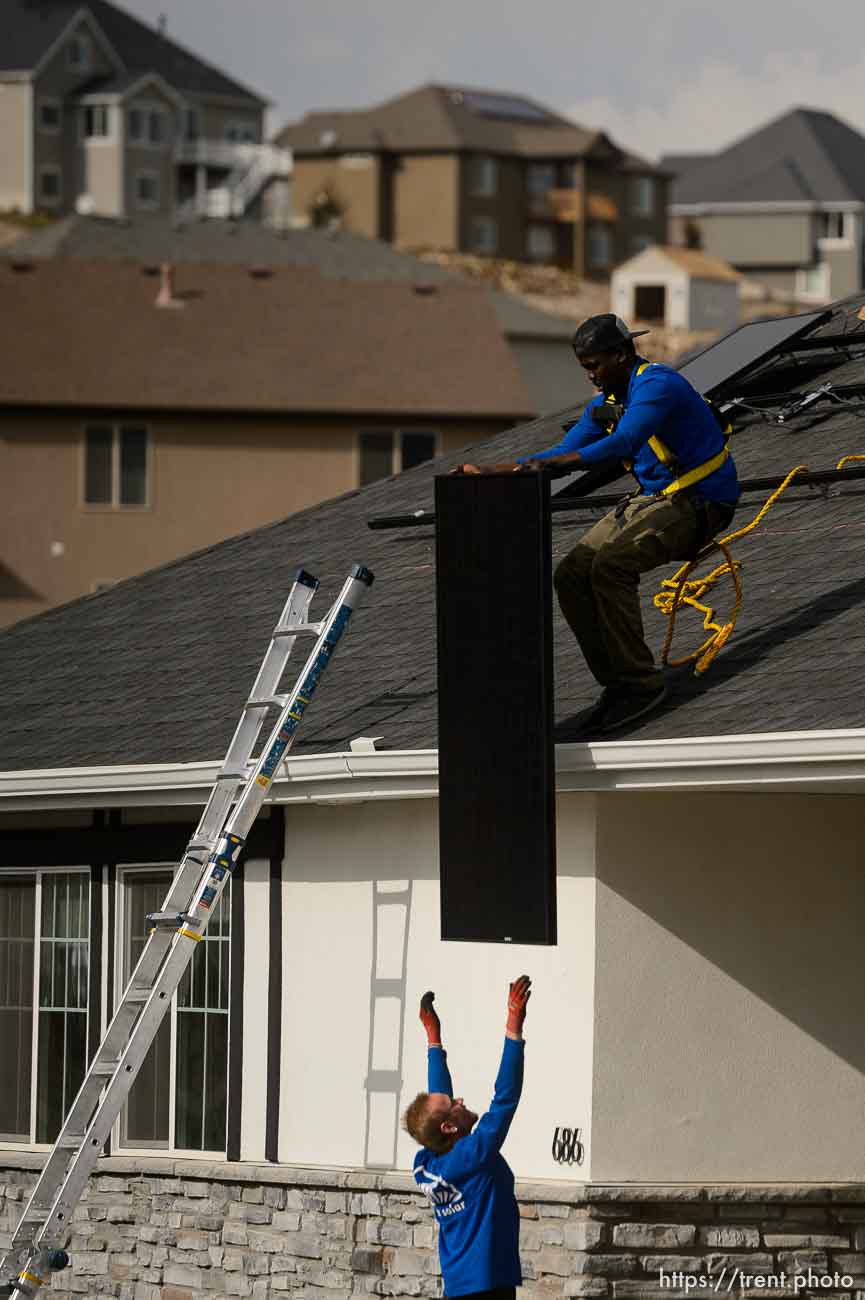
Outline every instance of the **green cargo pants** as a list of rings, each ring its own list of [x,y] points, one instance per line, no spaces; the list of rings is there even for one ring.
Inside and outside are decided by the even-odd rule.
[[[733,515],[732,506],[710,502],[698,507],[692,495],[681,492],[670,497],[638,496],[605,516],[589,530],[555,568],[554,582],[561,610],[578,641],[591,672],[602,686],[640,691],[654,690],[661,673],[645,640],[639,598],[639,575],[666,563],[686,560],[711,537],[726,528]]]

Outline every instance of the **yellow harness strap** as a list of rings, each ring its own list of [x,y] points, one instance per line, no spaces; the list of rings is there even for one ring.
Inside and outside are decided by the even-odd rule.
[[[709,460],[693,468],[677,478],[663,489],[660,495],[670,496],[704,479],[725,463],[731,453],[726,443],[721,452]],[[675,463],[675,456],[662,440],[653,434],[648,440],[648,445],[664,467]],[[644,363],[637,368],[637,376],[641,375],[652,363]],[[632,462],[625,461],[625,468],[632,470]]]

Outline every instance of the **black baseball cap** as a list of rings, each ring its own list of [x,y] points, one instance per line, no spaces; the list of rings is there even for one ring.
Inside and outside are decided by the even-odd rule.
[[[631,331],[620,317],[612,313],[604,313],[587,318],[575,331],[572,341],[573,350],[577,356],[617,350],[624,342],[651,332],[649,330]]]

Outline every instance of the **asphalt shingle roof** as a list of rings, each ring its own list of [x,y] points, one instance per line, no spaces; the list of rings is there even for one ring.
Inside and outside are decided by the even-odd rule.
[[[674,183],[670,200],[672,204],[685,203],[797,201],[835,202],[865,200],[865,137],[831,113],[798,107],[737,141],[719,154],[689,162]],[[662,160],[673,171],[675,158]]]
[[[116,5],[104,0],[19,0],[0,0],[0,23],[3,33],[0,61],[3,70],[22,71],[32,70],[77,14],[83,10],[90,13],[127,70],[132,73],[157,72],[175,89],[205,96],[212,94],[245,99],[264,106],[265,99]]]
[[[457,273],[397,250],[386,243],[347,231],[328,231],[313,228],[277,230],[255,221],[198,220],[180,225],[165,215],[115,219],[72,214],[21,238],[2,252],[12,261],[42,260],[51,257],[88,260],[121,259],[147,264],[202,262],[250,267],[305,266],[332,280],[407,282],[413,284],[465,284]],[[483,287],[504,335],[525,338],[569,339],[575,326],[571,321],[531,307],[512,294]]]
[[[147,408],[164,410],[350,413],[420,413],[508,420],[529,414],[534,408],[486,296],[468,284],[443,283],[424,293],[410,283],[328,280],[305,268],[282,267],[260,276],[238,266],[189,265],[176,271],[176,307],[155,306],[160,281],[135,263],[119,260],[95,262],[54,259],[31,265],[0,261],[0,289],[5,307],[0,317],[0,403],[7,405]]]
[[[465,450],[233,539],[12,627],[0,636],[0,770],[218,759],[224,751],[297,567],[302,565],[322,580],[321,610],[335,597],[352,563],[366,563],[376,574],[375,585],[357,615],[299,735],[296,753],[339,751],[356,735],[382,735],[379,748],[428,748],[437,744],[433,528],[369,531],[368,519],[432,508],[434,475],[467,458]],[[863,726],[865,703],[855,685],[865,645],[865,483],[854,481],[827,489],[792,488],[759,529],[734,547],[744,566],[745,604],[734,636],[705,677],[677,676],[668,705],[629,733],[640,738],[666,738]],[[841,455],[865,451],[862,417],[826,402],[779,426],[751,416],[733,439],[741,477],[770,474],[780,479],[788,468],[805,461],[813,469],[832,468]],[[598,692],[558,611],[554,616],[557,716],[566,717],[593,699]],[[812,364],[759,381],[784,391],[810,392],[830,374],[833,383],[865,382],[865,361],[829,351]],[[489,462],[553,444],[565,416],[560,413],[511,430],[475,448],[471,455]],[[561,556],[599,513],[586,504],[573,515],[554,515],[554,556]],[[669,570],[659,570],[642,584],[648,640],[659,648],[666,624],[650,603],[658,582]],[[838,307],[832,327],[861,330],[862,296]],[[678,644],[692,649],[700,640],[695,621],[682,616]],[[748,522],[766,493],[747,496],[735,523]],[[718,591],[719,608],[730,609],[730,587]]]

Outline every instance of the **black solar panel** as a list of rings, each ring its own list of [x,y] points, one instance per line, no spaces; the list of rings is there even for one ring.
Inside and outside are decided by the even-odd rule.
[[[831,310],[824,309],[816,312],[749,323],[741,326],[705,350],[678,367],[680,373],[703,395],[710,396],[723,386],[742,377],[783,349],[792,340],[800,338],[831,318]]]
[[[461,104],[470,111],[479,115],[525,122],[529,123],[550,122],[554,120],[550,113],[526,100],[516,97],[468,91],[458,91],[453,93]]]

